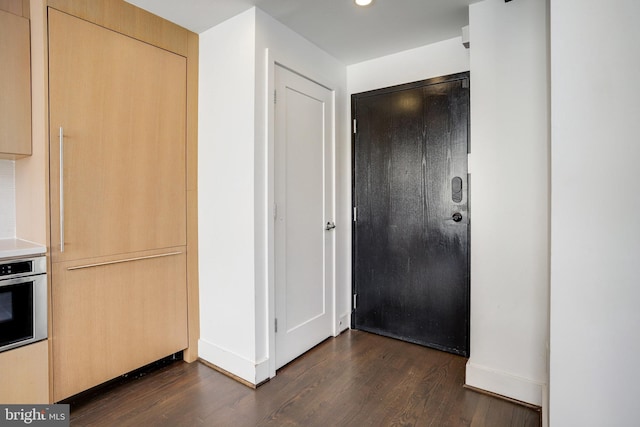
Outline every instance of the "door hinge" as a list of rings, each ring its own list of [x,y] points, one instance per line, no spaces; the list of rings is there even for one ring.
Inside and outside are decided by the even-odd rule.
[[[354,311],[357,307],[357,294],[353,294],[353,309]]]
[[[357,222],[357,207],[353,207],[353,222]]]
[[[273,218],[276,219],[277,219],[277,205],[278,204],[274,203],[273,208]]]
[[[464,78],[462,81],[462,88],[467,89],[469,88],[469,80],[468,78]]]
[[[278,320],[279,319],[275,318],[275,323],[274,321],[275,325],[274,325],[275,327],[275,331],[277,334],[278,330]]]
[[[353,134],[356,134],[357,132],[357,120],[355,119],[353,119]]]
[[[277,102],[277,90],[274,89],[274,104],[278,103]]]

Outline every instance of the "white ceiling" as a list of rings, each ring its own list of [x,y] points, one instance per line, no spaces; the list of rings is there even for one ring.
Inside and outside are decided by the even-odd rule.
[[[468,25],[468,5],[481,0],[374,0],[371,5],[363,8],[355,6],[352,0],[140,0],[127,0],[127,1],[195,32],[200,33],[254,6],[259,8],[347,65],[459,36],[463,26]]]

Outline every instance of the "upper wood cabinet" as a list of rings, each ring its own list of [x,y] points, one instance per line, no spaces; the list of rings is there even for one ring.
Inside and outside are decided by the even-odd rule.
[[[0,158],[7,159],[14,159],[31,154],[31,92],[29,19],[1,10],[0,11]]]
[[[49,61],[51,216],[51,251],[54,262],[89,258],[186,245],[186,58],[56,10],[49,8]]]

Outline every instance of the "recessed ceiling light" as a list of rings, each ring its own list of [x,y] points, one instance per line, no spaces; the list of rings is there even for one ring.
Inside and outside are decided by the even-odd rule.
[[[355,3],[359,6],[367,6],[371,4],[372,2],[372,0],[355,0]]]

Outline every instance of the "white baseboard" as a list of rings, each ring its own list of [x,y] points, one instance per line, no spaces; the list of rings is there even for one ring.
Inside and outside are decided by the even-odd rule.
[[[199,357],[209,363],[254,385],[256,385],[269,378],[269,366],[268,359],[258,362],[254,362],[221,347],[201,339],[198,343]]]
[[[469,361],[466,366],[466,375],[465,384],[475,388],[484,390],[513,399],[528,403],[537,406],[543,407],[543,396],[545,384],[497,370],[475,364]]]
[[[549,408],[549,388],[548,384],[544,384],[543,389],[543,401],[541,414],[542,416],[542,427],[549,427],[549,416],[548,412]]]
[[[350,318],[351,314],[350,313],[346,313],[339,317],[336,323],[336,328],[334,336],[337,336],[344,331],[350,328]]]
[[[263,360],[256,362],[255,369],[255,380],[256,380],[255,384],[260,384],[269,379],[270,377],[270,373],[269,358],[264,358]]]

